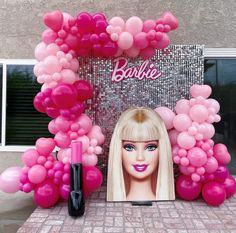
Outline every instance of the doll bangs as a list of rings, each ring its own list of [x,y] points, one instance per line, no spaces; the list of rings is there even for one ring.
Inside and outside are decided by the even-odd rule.
[[[123,128],[122,132],[121,133],[121,140],[134,141],[152,141],[159,140],[160,138],[160,134],[158,129],[156,125],[149,119],[147,120],[142,122],[138,122],[133,120],[127,121]]]

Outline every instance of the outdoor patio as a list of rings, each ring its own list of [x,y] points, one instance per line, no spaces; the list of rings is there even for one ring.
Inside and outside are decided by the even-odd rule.
[[[213,207],[207,206],[205,202],[201,199],[197,201],[189,202],[178,200],[171,202],[156,202],[151,206],[132,206],[131,203],[110,203],[106,202],[106,188],[102,187],[99,191],[93,194],[90,199],[86,201],[86,211],[83,217],[74,219],[68,215],[67,202],[62,202],[55,207],[50,209],[45,209],[37,208],[17,232],[20,233],[53,233],[60,232],[98,233],[103,232],[142,233],[199,233],[211,232],[214,233],[236,233],[236,196],[227,200],[219,207]]]

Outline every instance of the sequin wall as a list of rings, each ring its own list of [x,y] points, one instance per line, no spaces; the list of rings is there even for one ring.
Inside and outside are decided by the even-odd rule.
[[[140,80],[135,78],[131,78],[118,82],[112,82],[111,77],[114,67],[114,59],[79,58],[80,68],[79,74],[81,79],[87,80],[94,86],[94,97],[88,104],[87,114],[91,117],[95,124],[101,127],[106,138],[103,148],[105,152],[99,158],[99,167],[105,175],[108,161],[108,155],[110,139],[115,125],[121,113],[126,109],[133,106],[147,106],[153,108],[160,106],[167,106],[173,110],[175,105],[176,101],[182,98],[189,98],[189,89],[192,84],[203,84],[203,74],[204,62],[203,51],[204,47],[201,45],[172,45],[162,51],[157,51],[155,56],[150,60],[162,73],[161,77],[155,80],[146,79]],[[144,62],[140,59],[128,59],[127,67],[140,66]]]

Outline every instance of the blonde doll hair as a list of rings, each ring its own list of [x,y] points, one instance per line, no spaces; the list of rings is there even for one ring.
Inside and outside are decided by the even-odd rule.
[[[129,109],[122,113],[115,127],[111,140],[109,152],[108,172],[107,189],[107,201],[126,201],[126,186],[124,180],[124,175],[122,163],[122,140],[139,141],[144,141],[159,140],[159,158],[156,188],[156,200],[175,200],[174,182],[172,157],[171,148],[168,135],[164,123],[158,114],[152,109],[141,107]]]

